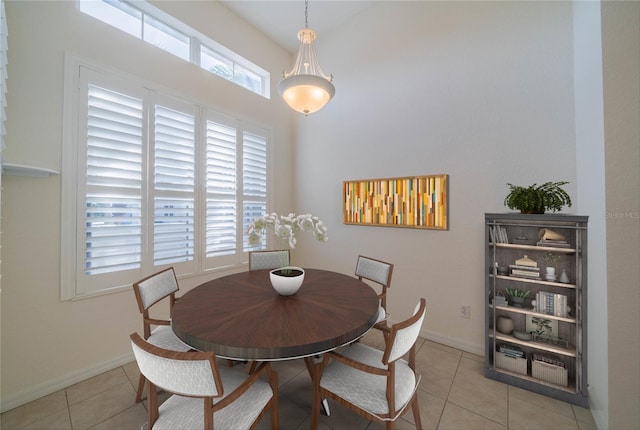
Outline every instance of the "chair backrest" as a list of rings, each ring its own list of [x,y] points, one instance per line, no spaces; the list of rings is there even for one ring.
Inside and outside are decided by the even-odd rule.
[[[393,269],[393,264],[360,255],[358,257],[355,274],[360,279],[368,279],[381,285],[388,288],[390,285]]]
[[[152,384],[166,391],[181,395],[195,397],[218,397],[223,393],[221,380],[219,374],[215,353],[191,351],[185,352],[169,351],[146,342],[137,332],[130,335],[132,348],[140,371]]]
[[[173,268],[169,268],[156,273],[133,284],[133,287],[139,308],[140,312],[143,313],[156,303],[168,296],[175,294],[179,289],[175,273]]]
[[[168,325],[171,323],[166,319],[154,319],[150,317],[149,308],[165,298],[169,297],[169,313],[171,313],[176,299],[175,294],[179,289],[175,273],[173,268],[169,268],[156,273],[133,284],[133,288],[138,306],[143,318],[144,339],[148,339],[151,334],[151,324],[158,325]]]
[[[275,269],[291,265],[290,264],[290,250],[285,250],[253,251],[249,252],[249,271],[253,270],[268,269]]]
[[[383,358],[383,362],[385,365],[398,359],[411,350],[417,340],[424,318],[426,311],[426,300],[421,298],[414,309],[414,313],[411,317],[404,321],[391,326]]]
[[[379,295],[382,305],[386,310],[386,289],[390,287],[391,279],[394,265],[390,263],[360,255],[358,257],[355,273],[355,276],[361,280],[366,279],[374,282],[382,286],[382,291]]]

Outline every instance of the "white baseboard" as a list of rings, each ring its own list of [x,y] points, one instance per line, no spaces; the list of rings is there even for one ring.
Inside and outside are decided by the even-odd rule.
[[[435,342],[454,348],[473,354],[485,357],[484,356],[485,352],[484,348],[484,344],[471,343],[465,340],[449,337],[451,336],[443,336],[442,334],[425,330],[421,330],[420,337]]]
[[[0,412],[4,413],[9,410],[25,404],[68,387],[75,384],[128,363],[134,360],[133,352],[131,352],[91,366],[71,372],[40,384],[31,387],[8,396],[3,396],[0,400]]]

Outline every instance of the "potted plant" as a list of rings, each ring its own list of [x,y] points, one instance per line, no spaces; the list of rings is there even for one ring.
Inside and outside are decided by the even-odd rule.
[[[291,213],[287,215],[280,215],[273,213],[258,217],[251,222],[247,229],[249,244],[253,246],[262,245],[264,234],[270,229],[276,237],[278,241],[286,243],[291,249],[295,249],[296,241],[295,234],[300,231],[311,231],[316,239],[323,242],[328,240],[327,229],[321,220],[310,214],[302,214],[298,215]],[[288,266],[270,270],[270,280],[273,287],[280,295],[287,296],[295,294],[302,285],[305,273],[304,268],[293,266]]]
[[[562,181],[559,182],[547,182],[541,185],[534,184],[527,187],[519,186],[508,183],[510,190],[504,201],[504,205],[512,209],[516,209],[525,214],[543,214],[547,209],[553,212],[560,211],[564,205],[571,207],[572,202],[570,197],[562,187],[570,182]]]
[[[509,296],[513,306],[516,307],[523,307],[526,298],[530,294],[529,290],[525,291],[517,289],[505,288],[505,295]]]

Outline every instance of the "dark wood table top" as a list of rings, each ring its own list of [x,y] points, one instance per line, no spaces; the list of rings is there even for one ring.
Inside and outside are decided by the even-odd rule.
[[[196,350],[213,351],[220,357],[251,360],[272,360],[305,357],[334,349],[358,338],[371,328],[376,321],[379,302],[375,291],[369,286],[352,276],[318,269],[305,269],[305,279],[299,291],[293,296],[280,296],[272,287],[269,280],[269,270],[258,270],[230,275],[207,282],[188,292],[177,301],[172,312],[172,327],[177,336]]]

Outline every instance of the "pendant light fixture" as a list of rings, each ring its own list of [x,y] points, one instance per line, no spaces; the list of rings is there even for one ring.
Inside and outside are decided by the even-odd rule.
[[[288,105],[294,110],[308,115],[319,110],[326,105],[336,92],[332,83],[333,75],[326,76],[323,72],[316,57],[315,46],[315,32],[308,28],[308,0],[305,0],[305,28],[298,32],[298,37],[300,44],[296,62],[293,68],[289,73],[283,72],[284,79],[278,84],[278,91]]]

